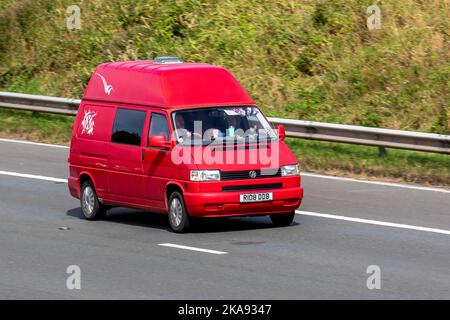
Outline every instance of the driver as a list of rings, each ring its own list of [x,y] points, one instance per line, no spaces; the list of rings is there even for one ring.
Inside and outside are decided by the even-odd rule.
[[[202,136],[200,134],[195,132],[193,133],[185,128],[185,120],[183,114],[179,113],[178,112],[175,116],[175,124],[176,128],[175,133],[177,141],[182,142],[186,139],[192,137],[192,135],[200,137]]]

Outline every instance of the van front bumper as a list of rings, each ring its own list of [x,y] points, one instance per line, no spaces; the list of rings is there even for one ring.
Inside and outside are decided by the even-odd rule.
[[[188,192],[183,194],[187,210],[190,216],[197,217],[221,217],[236,216],[259,215],[282,213],[286,213],[294,211],[300,206],[303,196],[303,187],[296,187],[294,188],[287,188],[271,190],[264,190],[229,192],[207,193]],[[240,203],[240,195],[251,193],[264,193],[267,192],[273,192],[273,201],[246,203]]]

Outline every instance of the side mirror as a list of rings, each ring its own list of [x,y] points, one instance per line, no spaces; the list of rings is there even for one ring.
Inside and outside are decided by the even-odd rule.
[[[154,136],[150,136],[149,145],[151,147],[153,147],[165,149],[170,149],[171,144],[170,143],[166,138],[165,135],[152,135]]]
[[[282,125],[278,125],[277,128],[279,140],[281,141],[285,140],[286,135],[285,131],[285,127]]]

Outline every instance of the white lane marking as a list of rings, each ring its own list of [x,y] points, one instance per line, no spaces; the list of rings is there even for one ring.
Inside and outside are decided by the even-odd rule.
[[[0,138],[0,142],[15,143],[32,145],[48,147],[60,148],[69,149],[69,147],[68,146],[52,144],[42,143],[33,142],[24,140],[17,140]]]
[[[450,230],[448,230],[433,228],[417,226],[404,224],[394,223],[383,221],[372,220],[368,219],[354,218],[345,216],[335,215],[320,213],[298,210],[296,210],[296,213],[302,215],[318,217],[339,220],[368,224],[375,225],[391,227],[405,229],[420,231],[436,233],[441,234],[450,235]]]
[[[418,186],[405,184],[376,181],[364,180],[343,177],[323,175],[313,173],[309,173],[305,172],[300,174],[303,176],[321,178],[328,179],[344,181],[364,183],[378,185],[403,188],[427,191],[450,193],[450,189],[427,187]]]
[[[213,250],[200,248],[187,246],[180,245],[168,243],[163,243],[161,244],[157,244],[160,246],[170,247],[175,248],[187,250],[202,252],[220,255],[227,254],[227,252]]]
[[[33,179],[42,180],[47,181],[64,183],[68,183],[68,180],[66,179],[57,178],[44,176],[38,175],[26,174],[14,172],[4,171],[0,171],[0,175],[12,176],[17,177]]]
[[[319,217],[345,221],[384,226],[406,229],[450,235],[450,230],[448,230],[433,228],[402,224],[366,219],[356,218],[344,216],[320,213],[312,212],[308,211],[296,210],[296,213],[302,215]],[[68,183],[67,179],[56,178],[44,176],[4,171],[0,171],[0,175],[3,175],[34,179],[55,182]],[[174,244],[167,243],[159,244],[159,246],[164,246],[188,250],[210,253],[215,254],[227,254],[227,252],[205,249]]]
[[[335,176],[324,175],[306,172],[302,172],[301,175],[306,176],[320,178],[336,180],[372,184],[386,186],[403,188],[419,190],[428,191],[441,192],[446,193],[450,193],[450,189],[436,188],[430,187],[426,187],[411,185],[396,183],[391,183],[387,182],[366,180]],[[69,149],[69,146],[50,144],[33,142],[29,141],[21,140],[6,139],[0,138],[0,142],[18,143],[25,144],[40,146],[60,148]]]

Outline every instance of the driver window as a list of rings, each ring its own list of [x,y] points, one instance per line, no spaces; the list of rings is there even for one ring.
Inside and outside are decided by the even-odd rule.
[[[149,134],[149,136],[158,135],[164,135],[168,141],[169,139],[169,129],[167,120],[165,115],[156,113],[153,113],[151,119]]]

